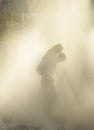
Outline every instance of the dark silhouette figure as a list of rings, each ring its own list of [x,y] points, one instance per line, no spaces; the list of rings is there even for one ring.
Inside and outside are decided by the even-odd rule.
[[[55,72],[56,66],[56,64],[61,62],[65,60],[66,58],[65,54],[62,52],[63,48],[61,44],[58,44],[54,46],[49,50],[48,51],[42,59],[40,63],[37,68],[38,73],[41,75],[41,86],[42,96],[43,100],[44,110],[46,114],[50,115],[50,113],[56,100],[56,93],[54,85],[54,81],[53,76]]]

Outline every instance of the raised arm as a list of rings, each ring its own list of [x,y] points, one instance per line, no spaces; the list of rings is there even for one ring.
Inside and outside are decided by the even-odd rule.
[[[52,47],[52,48],[48,50],[42,59],[40,63],[37,68],[37,70],[40,74],[44,73],[47,68],[46,67],[50,68],[49,67],[53,64],[57,64],[56,63],[61,61],[63,59],[61,58],[63,55],[64,54],[60,54],[62,50],[63,50],[63,48],[61,44],[58,44]],[[60,56],[58,55],[62,55]]]

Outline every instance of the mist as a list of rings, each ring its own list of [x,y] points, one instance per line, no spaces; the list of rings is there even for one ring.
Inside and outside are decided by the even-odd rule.
[[[67,129],[68,128],[93,128],[94,110],[94,80],[93,82],[94,74],[94,63],[93,56],[94,52],[93,50],[94,46],[93,44],[94,40],[93,5],[90,0],[47,0],[41,1],[32,0],[32,2],[27,1],[26,6],[28,9],[28,17],[32,17],[33,21],[32,23],[27,23],[23,24],[23,29],[19,28],[19,27],[12,30],[10,27],[8,30],[9,32],[8,37],[6,33],[1,41],[1,51],[0,84],[0,112],[1,118],[7,118],[24,122],[25,121],[30,123],[36,125],[42,124],[43,128],[50,126],[45,129],[55,129],[58,123],[56,124],[49,120],[44,114],[42,109],[42,105],[40,93],[41,84],[40,82],[41,76],[37,73],[36,69],[39,63],[46,52],[50,48],[57,43],[61,43],[64,48],[64,52],[66,56],[66,61],[57,65],[56,72],[54,78],[55,87],[57,94],[57,100],[53,109],[52,113],[54,120],[60,124],[63,124],[63,127]],[[11,22],[9,26],[11,27]]]

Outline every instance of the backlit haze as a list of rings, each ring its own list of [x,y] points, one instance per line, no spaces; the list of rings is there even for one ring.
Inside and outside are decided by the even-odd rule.
[[[27,6],[29,8],[28,13],[28,17],[34,18],[32,23],[22,25],[24,26],[22,30],[18,28],[14,30],[9,29],[10,33],[7,37],[6,33],[1,42],[0,53],[1,58],[0,75],[0,114],[5,117],[6,115],[29,120],[34,120],[31,118],[36,117],[36,112],[39,111],[40,113],[40,108],[36,107],[38,106],[37,101],[38,94],[40,87],[40,75],[36,72],[36,68],[41,59],[47,50],[54,45],[60,42],[64,48],[63,52],[64,51],[66,55],[66,61],[57,65],[56,73],[54,77],[55,85],[57,92],[58,99],[55,107],[53,111],[54,118],[59,118],[63,120],[64,119],[73,124],[79,124],[80,121],[85,123],[93,119],[94,111],[94,84],[93,80],[94,76],[94,32],[93,11],[92,6],[90,0],[41,0],[38,3],[36,0],[32,0],[32,2],[28,3]]]

